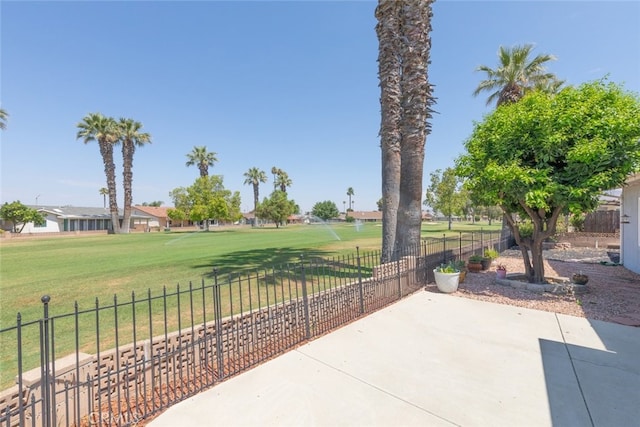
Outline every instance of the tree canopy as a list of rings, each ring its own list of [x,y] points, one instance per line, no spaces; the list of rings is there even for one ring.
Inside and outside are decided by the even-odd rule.
[[[265,197],[262,203],[259,204],[256,211],[256,216],[259,218],[273,221],[276,225],[276,227],[286,223],[287,218],[298,210],[298,208],[294,201],[287,199],[287,194],[280,190],[274,190],[269,197]]]
[[[327,201],[318,202],[313,206],[311,214],[325,221],[330,219],[337,218],[340,214],[336,204],[332,201],[327,200]]]
[[[476,96],[483,92],[492,92],[487,99],[487,106],[495,102],[499,105],[516,102],[522,98],[527,92],[537,89],[551,93],[555,93],[565,81],[557,80],[555,75],[546,71],[545,64],[556,59],[553,55],[545,54],[540,54],[531,59],[530,56],[534,48],[530,43],[522,46],[516,45],[511,48],[500,46],[498,53],[499,65],[494,69],[482,64],[475,70],[486,74],[486,79],[480,82],[473,95]]]
[[[8,115],[8,113],[4,110],[0,108],[0,129],[3,130],[6,128],[6,123]]]
[[[233,222],[239,220],[242,216],[240,210],[241,201],[239,192],[232,192],[224,188],[222,176],[213,175],[211,176],[199,177],[191,186],[186,188],[182,187],[174,189],[169,193],[172,199],[175,207],[170,217],[173,219],[182,219],[186,217],[195,222],[214,220],[215,221]]]
[[[31,222],[36,223],[41,223],[45,221],[44,216],[39,212],[37,210],[24,205],[19,201],[15,201],[11,203],[5,202],[0,209],[0,218],[6,221],[10,221],[12,224],[14,233],[21,233],[27,223]]]
[[[186,155],[187,159],[186,166],[197,166],[199,170],[201,177],[205,177],[209,175],[209,167],[212,167],[218,160],[216,156],[217,152],[209,152],[206,146],[194,146],[191,152]]]
[[[435,212],[439,212],[448,218],[448,228],[451,229],[452,216],[461,214],[465,205],[466,199],[466,194],[462,191],[460,178],[457,177],[453,168],[447,168],[443,171],[439,169],[430,174],[431,183],[427,189],[424,204],[431,207]]]
[[[541,282],[544,278],[544,267],[542,257],[542,241],[554,234],[558,217],[565,212],[584,212],[596,209],[601,191],[621,187],[629,174],[638,170],[640,163],[640,99],[637,94],[624,91],[619,85],[598,80],[576,87],[567,87],[555,95],[534,90],[516,103],[502,105],[475,126],[472,134],[465,144],[467,152],[456,160],[457,174],[467,179],[465,185],[477,203],[484,206],[498,205],[502,209],[524,257],[526,272],[531,281]],[[523,219],[528,219],[533,229],[531,236],[524,236],[519,230]],[[528,254],[531,250],[531,261]]]

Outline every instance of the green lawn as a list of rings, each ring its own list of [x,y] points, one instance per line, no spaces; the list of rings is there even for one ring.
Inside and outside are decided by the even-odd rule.
[[[221,275],[253,272],[299,261],[301,255],[327,257],[354,253],[357,245],[363,251],[380,249],[381,224],[366,223],[359,226],[351,224],[294,225],[278,229],[274,227],[254,228],[249,227],[223,228],[210,232],[141,233],[125,235],[111,235],[2,240],[0,244],[1,255],[0,276],[0,329],[15,325],[17,312],[21,313],[23,323],[42,317],[41,295],[51,295],[50,314],[56,315],[73,312],[76,300],[80,310],[92,309],[99,298],[101,306],[112,303],[115,294],[120,302],[130,299],[133,292],[144,297],[149,289],[154,296],[161,295],[164,286],[173,291],[177,283],[186,287],[191,280],[197,286],[204,277],[210,284],[213,267],[217,268]],[[0,338],[0,371],[7,372],[11,360],[15,358],[15,346]],[[423,225],[423,236],[442,237],[443,233],[449,234],[446,223]],[[478,225],[455,224],[453,234],[481,229]],[[499,229],[500,225],[488,227],[485,223],[483,229]],[[0,383],[5,383],[7,378],[1,378]]]

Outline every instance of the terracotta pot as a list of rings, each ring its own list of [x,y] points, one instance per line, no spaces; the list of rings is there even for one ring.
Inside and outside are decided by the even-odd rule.
[[[467,265],[468,270],[471,272],[476,273],[481,271],[482,269],[482,265],[480,262],[474,263],[476,262],[469,262]]]

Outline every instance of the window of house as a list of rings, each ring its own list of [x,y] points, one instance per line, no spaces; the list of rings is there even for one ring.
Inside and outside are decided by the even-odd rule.
[[[43,228],[47,226],[47,223],[46,218],[42,218],[44,219],[41,221],[35,221],[34,224],[34,228]]]

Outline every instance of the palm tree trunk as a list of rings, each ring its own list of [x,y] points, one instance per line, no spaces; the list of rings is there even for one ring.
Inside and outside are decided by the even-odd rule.
[[[130,224],[132,201],[132,169],[133,157],[135,152],[135,148],[134,144],[126,139],[122,140],[123,171],[124,206],[123,211],[123,220],[121,228],[121,233],[126,234],[130,233]]]
[[[430,130],[427,121],[431,117],[433,100],[432,89],[428,81],[427,70],[431,44],[430,36],[432,11],[431,10],[431,0],[417,0],[404,3],[401,9],[401,30],[403,42],[401,46],[402,70],[400,85],[402,97],[401,102],[403,112],[401,126],[402,139],[401,144],[401,166],[400,197],[398,209],[398,224],[396,232],[396,250],[404,251],[419,245],[420,241],[422,210],[422,185],[426,136]]]
[[[109,204],[112,226],[112,232],[118,234],[120,233],[120,226],[116,192],[115,169],[115,165],[113,159],[113,146],[110,142],[99,141],[99,145],[104,164],[104,168],[109,196]]]
[[[259,201],[259,184],[256,182],[253,183],[254,203],[254,217],[253,226],[258,226],[257,208]]]
[[[381,106],[381,126],[380,131],[382,158],[382,194],[383,204],[382,208],[383,216],[382,256],[381,263],[389,262],[394,259],[397,221],[397,213],[400,191],[400,143],[401,139],[400,128],[401,109],[400,98],[400,69],[401,63],[399,54],[400,34],[398,15],[402,3],[392,0],[380,0],[375,12],[378,22],[376,30],[379,41],[379,53],[378,57],[381,94],[380,100]]]

